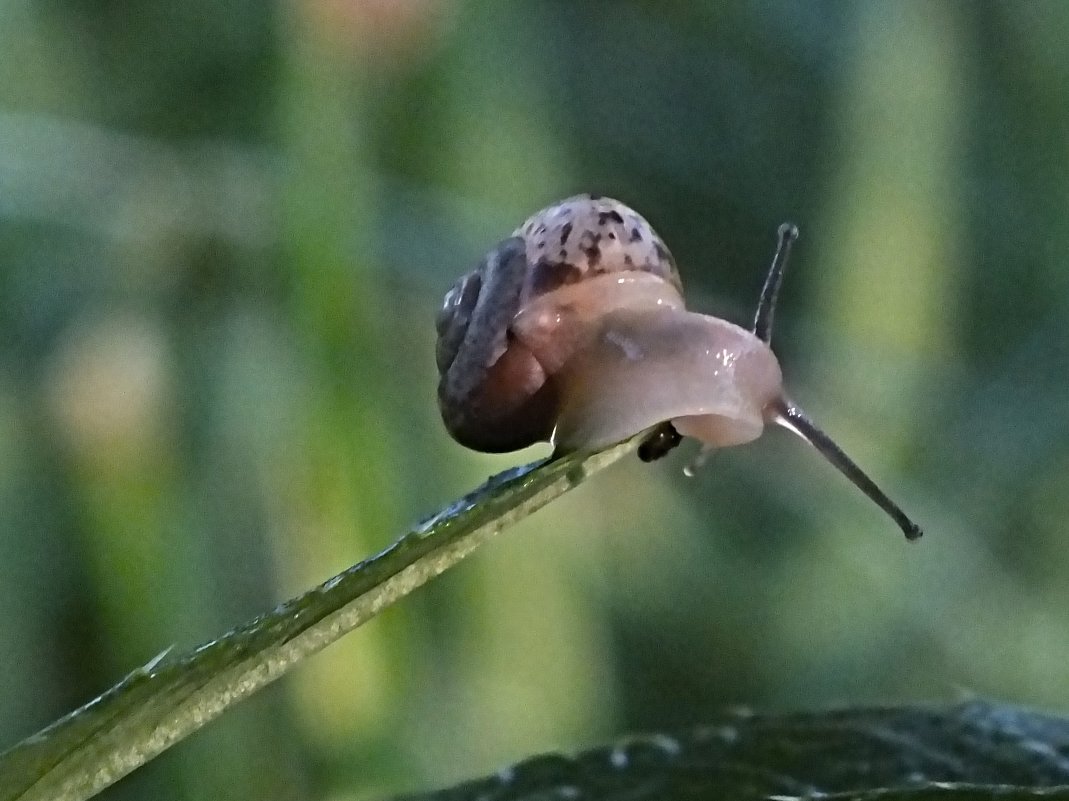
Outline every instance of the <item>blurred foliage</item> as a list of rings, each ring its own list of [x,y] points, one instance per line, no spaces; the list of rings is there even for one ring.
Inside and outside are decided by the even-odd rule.
[[[444,288],[532,210],[580,190],[612,194],[639,208],[673,247],[694,307],[741,321],[750,316],[781,220],[797,221],[803,232],[777,318],[777,349],[793,394],[928,530],[922,544],[906,547],[896,529],[813,453],[780,433],[718,455],[693,481],[681,478],[686,451],[652,467],[633,462],[598,477],[446,577],[104,794],[107,799],[356,799],[447,783],[539,751],[575,748],[625,731],[697,724],[736,702],[767,709],[953,696],[963,689],[1066,710],[1069,481],[1069,157],[1069,6],[1062,3],[830,2],[820,4],[526,0],[293,0],[289,3],[27,0],[5,3],[0,38],[0,749],[80,704],[173,643],[183,649],[208,639],[376,551],[418,518],[527,454],[491,458],[463,451],[442,432],[434,403],[433,316]]]

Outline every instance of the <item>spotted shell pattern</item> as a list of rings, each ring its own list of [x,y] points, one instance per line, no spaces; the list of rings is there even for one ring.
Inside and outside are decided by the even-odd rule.
[[[645,218],[626,205],[607,197],[592,195],[578,195],[559,202],[532,215],[512,234],[524,238],[529,271],[521,295],[521,304],[566,285],[574,284],[596,275],[639,270],[656,275],[673,285],[682,294],[681,282],[675,262],[667,247]]]
[[[510,236],[493,248],[473,271],[460,278],[447,293],[437,317],[436,359],[440,376],[438,396],[444,423],[452,436],[467,447],[492,453],[513,450],[551,438],[560,409],[561,393],[556,373],[579,351],[590,344],[606,311],[641,299],[666,308],[683,308],[681,284],[676,264],[666,246],[645,219],[621,202],[599,196],[581,195],[565,199],[534,214]],[[631,274],[628,281],[605,281],[615,274]]]

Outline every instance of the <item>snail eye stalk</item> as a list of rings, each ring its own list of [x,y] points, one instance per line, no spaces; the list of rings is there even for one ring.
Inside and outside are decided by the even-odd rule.
[[[770,410],[776,423],[795,433],[812,445],[834,466],[896,522],[910,541],[922,537],[923,530],[904,513],[830,437],[812,421],[804,411],[787,398],[781,398],[773,404]],[[762,290],[754,323],[753,333],[766,344],[770,343],[775,307],[792,246],[799,236],[798,228],[789,222],[779,226],[777,250]]]
[[[776,252],[763,287],[754,321],[753,333],[762,341],[769,345],[771,338],[774,313],[780,289],[793,243],[797,240],[799,233],[798,227],[790,223],[783,223],[778,230],[778,243]]]

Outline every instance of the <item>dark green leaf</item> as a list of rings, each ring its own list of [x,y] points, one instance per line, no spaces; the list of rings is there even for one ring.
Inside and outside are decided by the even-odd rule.
[[[680,735],[657,734],[632,738],[571,757],[549,755],[532,758],[490,777],[434,793],[409,797],[407,801],[529,801],[540,799],[582,799],[644,801],[715,799],[775,799],[824,798],[890,801],[1045,798],[1069,799],[1069,721],[1008,706],[976,701],[950,707],[910,707],[772,716],[737,713]]]

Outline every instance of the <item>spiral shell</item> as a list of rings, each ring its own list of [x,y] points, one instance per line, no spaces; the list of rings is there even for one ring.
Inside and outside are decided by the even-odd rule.
[[[681,283],[674,260],[663,241],[641,215],[620,202],[600,196],[574,196],[537,212],[492,250],[473,271],[462,277],[447,293],[437,317],[436,361],[440,375],[439,404],[448,430],[460,443],[487,452],[511,450],[551,438],[559,400],[552,375],[594,335],[594,324],[607,308],[632,304],[637,293],[647,303],[682,307]]]

